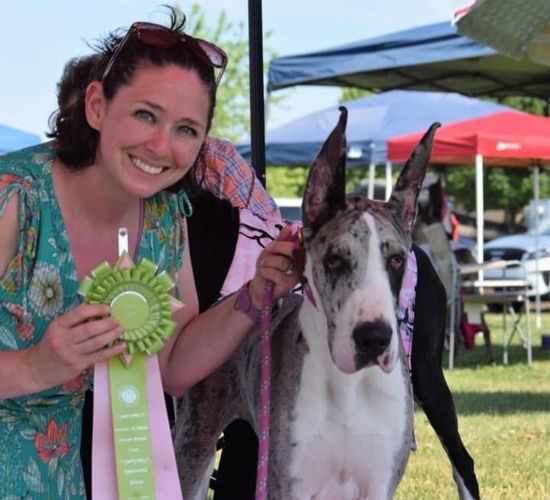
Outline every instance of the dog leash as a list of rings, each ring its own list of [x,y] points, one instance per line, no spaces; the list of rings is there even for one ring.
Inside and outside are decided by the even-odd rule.
[[[255,496],[256,500],[267,500],[267,485],[269,450],[270,410],[271,363],[271,307],[274,286],[273,282],[268,282],[264,288],[262,296],[261,325],[261,332],[260,349],[261,353],[260,370],[260,403],[259,426],[259,440],[256,491]]]
[[[270,409],[271,365],[271,339],[272,303],[274,286],[273,282],[269,282],[265,285],[262,295],[262,306],[260,320],[261,325],[260,340],[260,350],[261,354],[260,367],[260,402],[259,425],[259,441],[255,500],[267,500],[267,484],[269,455]],[[299,227],[292,239],[294,245],[292,261],[302,286],[306,298],[316,307],[316,302],[310,287],[304,274],[306,255],[301,229]]]

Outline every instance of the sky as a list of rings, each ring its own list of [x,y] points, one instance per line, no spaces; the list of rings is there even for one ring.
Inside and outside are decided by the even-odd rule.
[[[171,2],[164,0],[0,0],[0,123],[37,134],[44,140],[48,118],[55,109],[56,84],[66,61],[73,57],[90,53],[88,44],[117,28],[128,27],[134,20],[165,23],[167,17],[160,5]],[[271,31],[271,36],[264,44],[281,56],[308,52],[327,48],[431,23],[450,20],[453,10],[468,4],[468,0],[340,0],[333,2],[322,0],[262,0],[263,32]],[[337,104],[342,89],[313,86],[306,86],[280,91],[286,94],[283,105],[270,107],[267,128],[272,128],[310,113]],[[212,26],[216,25],[219,13],[225,9],[229,20],[236,22],[247,20],[248,0],[201,0],[200,4]],[[184,12],[190,12],[193,2],[179,1],[179,5]]]

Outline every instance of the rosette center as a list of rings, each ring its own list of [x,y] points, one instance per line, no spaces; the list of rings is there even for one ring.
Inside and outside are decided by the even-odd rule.
[[[149,317],[149,306],[147,300],[144,296],[137,292],[129,290],[121,293],[114,297],[111,303],[111,314],[125,330],[134,330],[144,325],[147,321]]]

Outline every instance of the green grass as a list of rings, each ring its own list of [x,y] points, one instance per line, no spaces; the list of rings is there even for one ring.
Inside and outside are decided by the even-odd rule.
[[[445,370],[445,376],[452,391],[459,420],[459,426],[463,441],[474,460],[482,499],[550,499],[550,352],[541,350],[541,332],[550,333],[550,313],[543,313],[542,328],[538,333],[535,327],[535,319],[532,313],[533,351],[533,367],[528,369],[526,352],[516,334],[509,349],[509,366],[502,365],[502,320],[500,314],[490,314],[486,316],[491,331],[496,364],[488,367],[483,364],[483,340],[481,334],[477,335],[475,349],[459,351],[454,371]],[[416,435],[419,449],[411,455],[404,479],[396,495],[396,500],[458,498],[449,462],[435,434],[421,410],[416,410],[415,415]]]
[[[528,369],[526,352],[516,335],[509,349],[509,365],[502,366],[502,320],[500,314],[487,314],[486,318],[491,331],[496,365],[488,366],[483,364],[484,347],[481,334],[477,335],[475,348],[471,350],[462,349],[458,352],[454,371],[445,370],[445,376],[452,391],[457,411],[462,439],[474,460],[482,498],[488,500],[550,500],[550,352],[541,350],[541,334],[535,330],[533,313],[533,367]],[[422,411],[417,409],[415,416],[416,435],[418,450],[411,455],[404,478],[395,496],[395,500],[429,500],[458,498],[449,462],[442,447]],[[550,333],[550,313],[543,313],[541,332]],[[443,362],[448,366],[448,359]]]

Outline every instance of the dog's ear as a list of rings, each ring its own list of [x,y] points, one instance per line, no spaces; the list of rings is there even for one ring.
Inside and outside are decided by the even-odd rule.
[[[405,165],[400,173],[392,192],[388,204],[402,228],[407,231],[411,231],[416,217],[417,209],[417,200],[422,184],[424,180],[430,157],[433,139],[436,130],[441,124],[435,121],[429,128],[411,154]]]
[[[339,108],[341,113],[337,124],[323,145],[318,155],[311,165],[304,193],[302,205],[304,236],[311,237],[315,231],[334,215],[337,211],[345,207],[345,186],[346,140],[345,131],[347,120],[347,109],[343,106]]]

